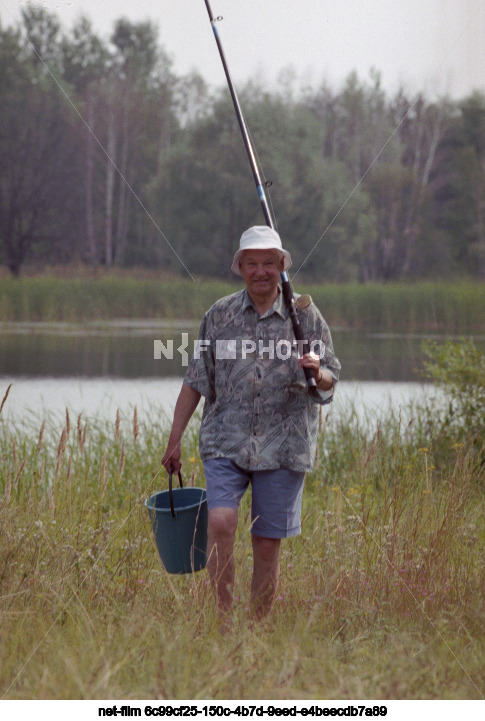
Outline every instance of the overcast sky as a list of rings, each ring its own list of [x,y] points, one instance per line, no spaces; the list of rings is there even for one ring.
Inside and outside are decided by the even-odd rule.
[[[485,89],[485,0],[211,0],[213,13],[225,17],[219,27],[230,69],[236,85],[258,74],[271,84],[285,68],[292,66],[297,72],[298,84],[318,85],[324,78],[336,89],[353,69],[362,78],[367,78],[371,66],[380,71],[384,87],[392,93],[401,82],[410,91],[422,90],[431,95],[448,94],[455,98],[463,97],[473,89]],[[107,37],[115,19],[123,16],[135,21],[150,19],[159,27],[160,41],[172,59],[176,74],[185,74],[195,68],[212,86],[225,83],[204,0],[33,0],[33,4],[38,4],[58,13],[64,26],[69,27],[81,13],[90,17],[97,32]],[[19,10],[28,0],[0,0],[0,15],[3,25],[9,25],[19,17]]]

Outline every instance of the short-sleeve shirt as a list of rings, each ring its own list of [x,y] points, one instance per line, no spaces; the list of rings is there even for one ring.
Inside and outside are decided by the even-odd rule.
[[[313,465],[317,441],[319,405],[331,402],[340,369],[340,363],[334,354],[330,331],[320,312],[313,303],[298,314],[303,333],[313,351],[320,355],[321,367],[329,371],[335,382],[331,390],[319,391],[316,398],[309,394],[304,374],[298,363],[299,351],[293,331],[291,319],[280,291],[273,307],[260,316],[255,307],[245,289],[218,300],[206,313],[201,325],[195,350],[183,382],[206,397],[199,435],[200,454],[203,461],[225,456],[247,470],[267,470],[283,468],[299,471],[310,470]]]

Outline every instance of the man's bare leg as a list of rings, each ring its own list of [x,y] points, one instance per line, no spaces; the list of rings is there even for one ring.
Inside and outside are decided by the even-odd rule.
[[[221,507],[209,510],[208,523],[207,566],[212,587],[215,591],[219,610],[224,614],[228,612],[232,605],[234,580],[234,562],[233,553],[235,532],[237,527],[238,511],[233,509]]]
[[[275,599],[279,575],[279,554],[281,539],[264,538],[256,535],[252,535],[253,557],[253,573],[251,589],[251,608],[255,618],[260,620],[269,614]]]

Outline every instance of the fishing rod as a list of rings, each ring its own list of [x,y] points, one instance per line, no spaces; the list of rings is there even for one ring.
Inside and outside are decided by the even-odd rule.
[[[217,24],[223,17],[215,17],[212,12],[209,0],[204,0],[207,10],[220,56],[239,125],[253,175],[265,220],[267,226],[276,231],[275,225],[269,207],[249,134],[236,91],[233,85],[218,29]],[[293,293],[287,272],[283,270],[280,275],[283,297],[290,316],[295,337],[298,342],[303,354],[309,352],[309,344],[303,333],[296,310]],[[311,368],[303,367],[309,391],[313,395],[318,393],[315,379]]]

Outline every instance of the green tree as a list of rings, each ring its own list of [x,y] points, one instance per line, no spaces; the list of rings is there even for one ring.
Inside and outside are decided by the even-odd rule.
[[[151,23],[132,23],[122,18],[115,23],[109,44],[102,42],[93,31],[90,22],[82,17],[64,41],[64,60],[65,76],[76,90],[76,102],[80,110],[79,133],[84,139],[83,167],[85,192],[87,257],[91,263],[119,264],[148,261],[151,246],[159,241],[146,212],[146,189],[157,170],[160,153],[171,141],[171,134],[176,124],[172,107],[172,86],[174,81],[167,56],[158,44],[157,31]]]
[[[485,460],[485,354],[479,350],[471,339],[463,339],[458,342],[448,341],[444,343],[430,342],[422,345],[427,359],[425,363],[425,374],[442,389],[445,401],[439,413],[431,408],[431,414],[440,418],[435,442],[443,447],[443,452],[449,452],[454,445],[470,440],[478,454],[479,462],[483,464]]]
[[[353,189],[345,166],[337,160],[323,157],[324,127],[304,103],[290,100],[281,94],[270,94],[258,85],[248,84],[239,94],[262,172],[272,183],[269,193],[278,227],[284,242],[293,255],[295,272],[299,267],[304,277],[315,279],[350,279],[359,276],[358,252],[367,233],[372,233],[372,214],[366,195],[356,190],[352,205],[345,203]],[[231,278],[230,264],[241,233],[250,224],[265,223],[232,104],[226,92],[213,103],[212,112],[201,120],[185,128],[176,147],[166,156],[164,168],[154,192],[154,204],[163,209],[162,216],[187,267],[198,272]],[[170,256],[166,259],[176,268],[179,262]]]
[[[442,222],[450,227],[453,239],[453,248],[456,261],[469,272],[481,278],[485,278],[485,94],[477,91],[460,103],[460,113],[455,122],[452,135],[448,139],[448,158],[442,169],[442,173],[448,181],[443,192],[445,202]]]
[[[210,116],[193,124],[188,124],[172,147],[163,154],[157,183],[153,187],[153,207],[157,208],[157,217],[167,237],[190,272],[222,277],[231,277],[230,268],[233,252],[241,231],[249,223],[264,222],[259,215],[258,202],[234,113],[229,101],[225,98],[215,102]],[[181,270],[180,261],[167,244],[159,247],[165,265],[177,271]]]
[[[39,74],[60,76],[62,72],[61,31],[60,23],[56,15],[41,7],[30,5],[21,11],[23,27],[27,38],[26,49],[30,56],[32,64]]]
[[[77,125],[78,132],[84,151],[78,155],[82,170],[84,195],[82,203],[85,214],[85,229],[80,235],[87,240],[82,249],[82,257],[93,265],[97,263],[99,256],[99,227],[101,211],[98,206],[96,189],[98,185],[96,175],[96,159],[99,152],[98,136],[100,120],[98,87],[105,74],[110,61],[110,54],[107,45],[94,33],[91,22],[82,15],[74,25],[70,33],[63,36],[62,45],[64,78],[74,91],[75,103],[80,115]]]
[[[143,248],[148,253],[153,231],[144,207],[147,203],[145,188],[150,181],[152,174],[157,172],[158,157],[164,148],[170,145],[172,129],[175,123],[172,108],[172,90],[173,80],[167,56],[158,45],[156,28],[150,23],[134,23],[121,19],[116,22],[111,38],[113,48],[112,63],[108,76],[104,80],[104,123],[106,149],[108,157],[106,162],[104,236],[104,261],[107,266],[115,263],[122,264],[126,256],[131,252],[131,257],[143,260]],[[133,253],[134,248],[127,248],[130,232],[140,253]]]
[[[0,244],[3,260],[14,275],[18,275],[31,249],[46,252],[55,247],[62,253],[64,236],[69,226],[69,209],[75,214],[72,204],[76,177],[72,170],[72,148],[69,143],[70,118],[65,102],[31,49],[30,43],[23,40],[19,30],[0,31],[0,103],[2,110],[0,117]],[[30,29],[35,29],[35,18],[39,18],[40,26],[34,34],[38,45],[42,48],[42,31],[46,30],[45,42],[50,38],[55,27],[46,20],[45,13],[24,13],[24,19],[28,18]]]

